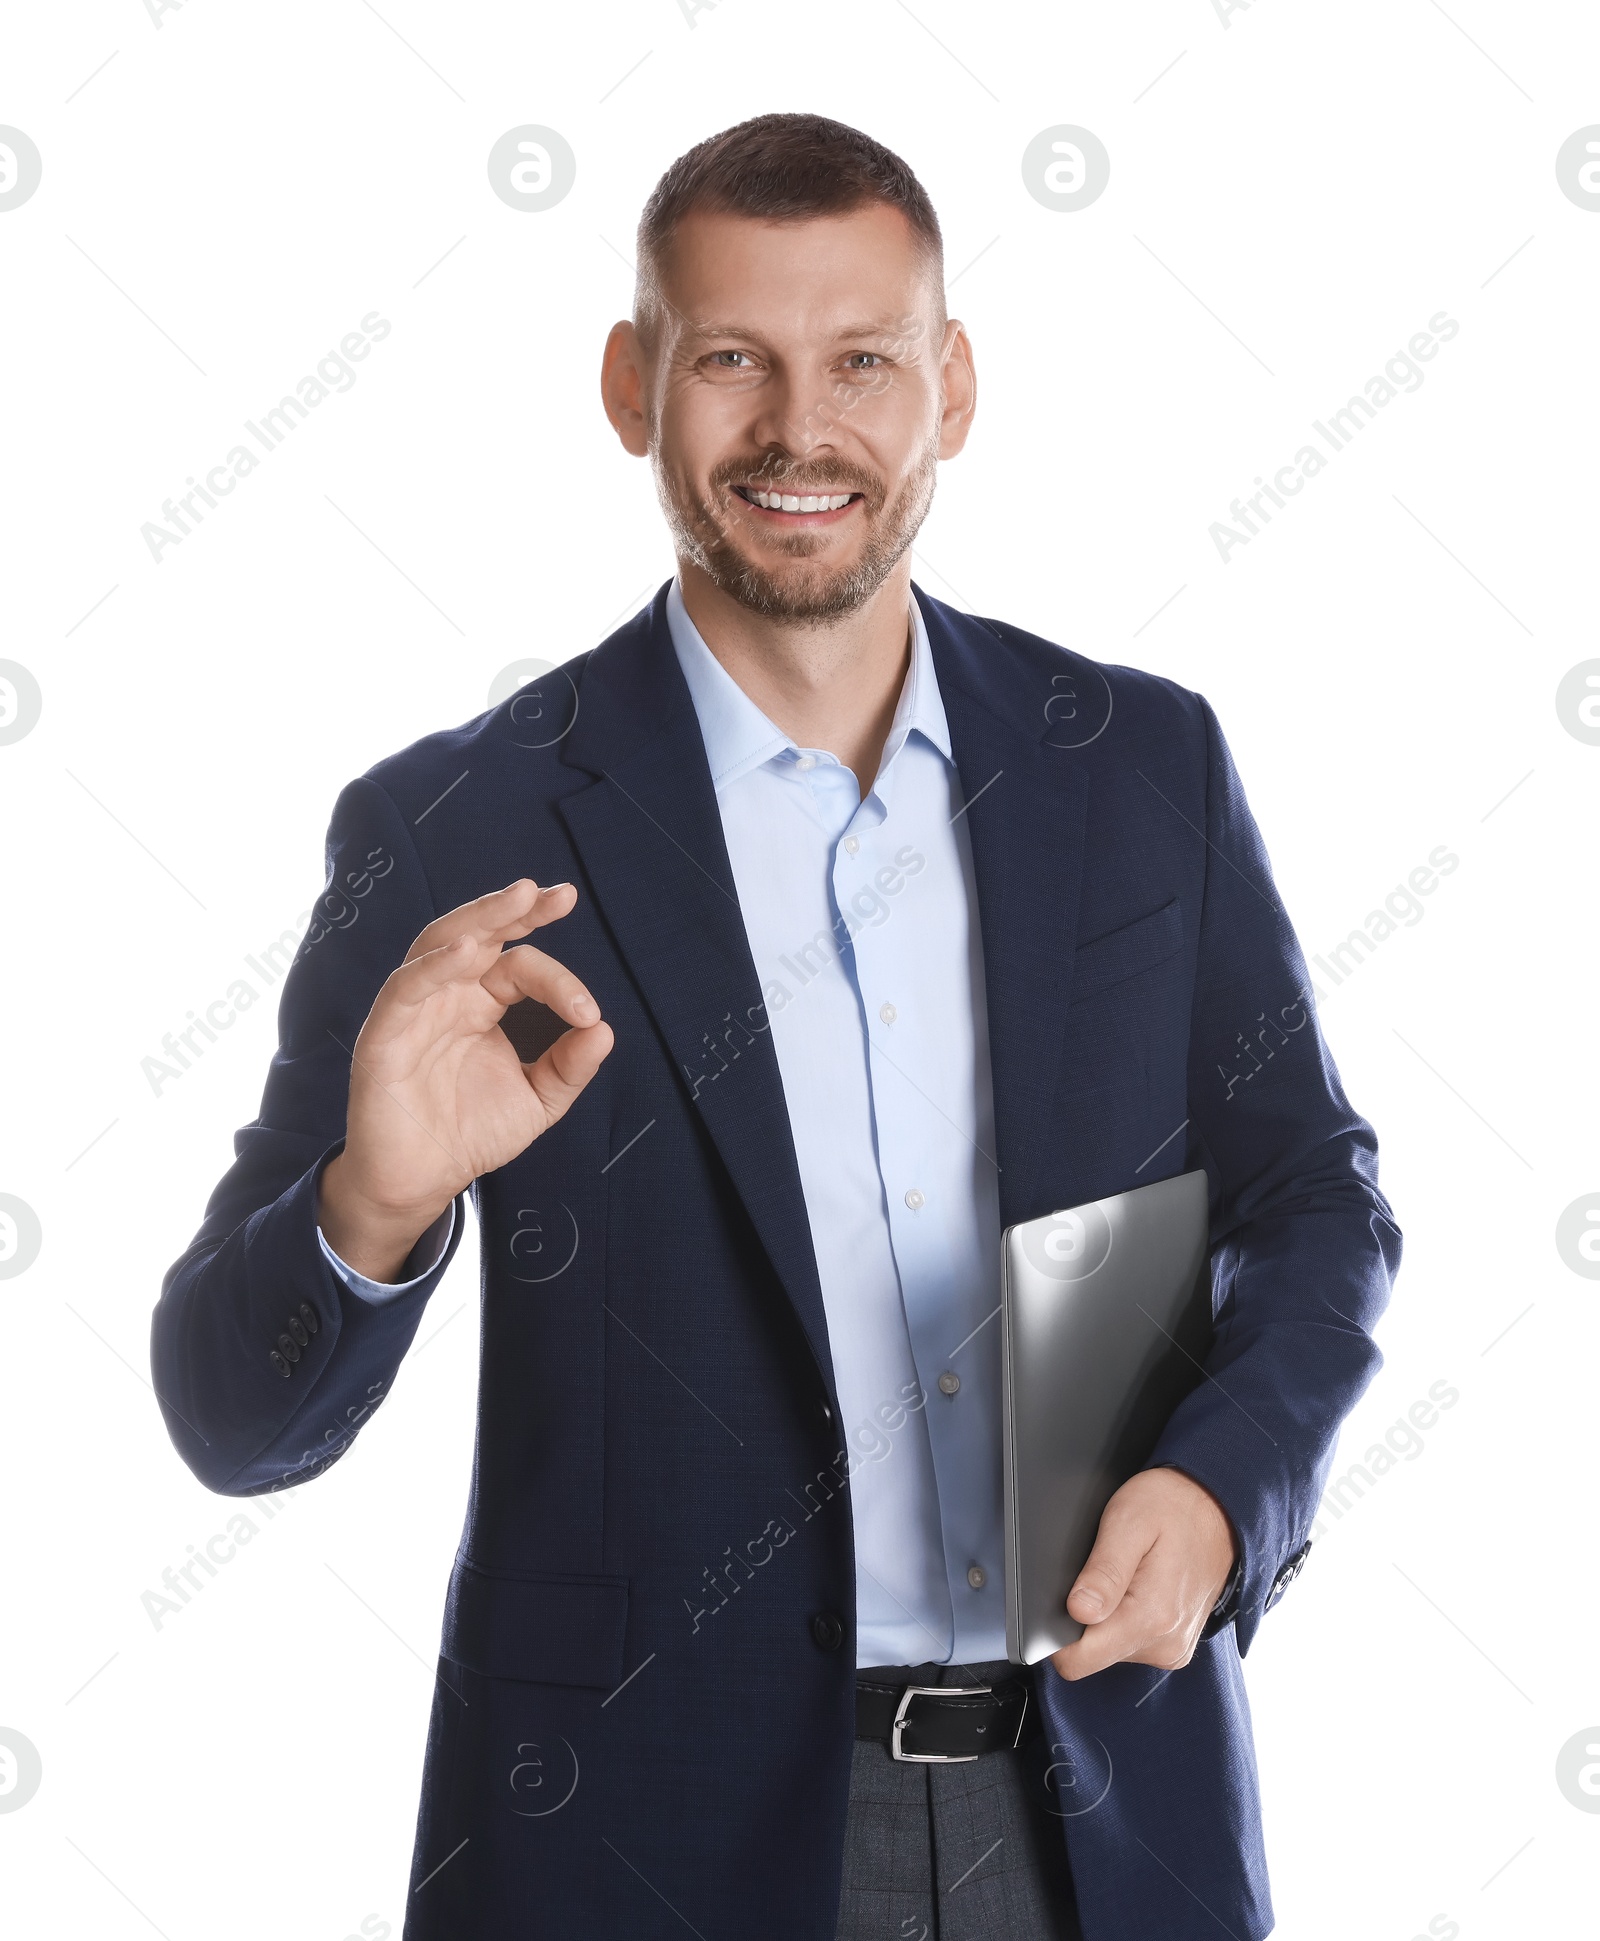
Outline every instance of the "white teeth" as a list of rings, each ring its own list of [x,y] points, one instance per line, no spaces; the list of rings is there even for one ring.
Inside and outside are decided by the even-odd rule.
[[[760,508],[805,513],[840,509],[849,503],[852,495],[848,492],[831,495],[785,495],[746,488],[750,499]]]

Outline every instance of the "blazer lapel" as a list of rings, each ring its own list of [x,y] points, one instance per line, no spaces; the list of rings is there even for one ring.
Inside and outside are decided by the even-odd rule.
[[[826,1320],[782,1082],[736,893],[697,717],[670,641],[663,587],[649,609],[598,648],[586,667],[578,716],[562,745],[563,759],[596,779],[561,803],[561,811],[613,934],[806,1333],[824,1380],[833,1388]],[[1044,1211],[1040,1141],[1059,1073],[1075,943],[1088,791],[1087,768],[1060,732],[1059,692],[1043,674],[1034,694],[1023,659],[998,648],[991,625],[956,612],[914,587],[924,615],[964,799],[978,891],[1003,1222],[1009,1225]]]
[[[604,916],[796,1312],[830,1392],[834,1384],[824,1307],[781,1077],[739,906],[699,724],[670,639],[663,586],[649,610],[597,648],[586,667],[577,718],[562,747],[563,759],[598,778],[559,806]]]
[[[1087,769],[1065,741],[1061,689],[1043,674],[1034,693],[1022,658],[1002,649],[992,624],[959,613],[913,588],[924,614],[963,794],[975,870],[983,951],[1003,1225],[1014,1224],[1051,1209],[1035,1202],[1042,1185],[1041,1144],[1044,1122],[1058,1079],[1075,942],[1087,802]]]

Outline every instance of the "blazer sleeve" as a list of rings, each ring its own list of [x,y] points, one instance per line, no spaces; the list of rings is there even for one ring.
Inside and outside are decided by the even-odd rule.
[[[152,1381],[172,1440],[193,1473],[212,1490],[231,1495],[255,1494],[304,1482],[337,1460],[388,1393],[429,1298],[452,1258],[466,1222],[460,1197],[454,1204],[449,1246],[416,1284],[380,1305],[360,1299],[333,1271],[320,1244],[316,1219],[317,1176],[344,1144],[352,1047],[380,988],[436,913],[419,859],[398,809],[380,785],[364,777],[345,787],[335,806],[327,839],[325,885],[281,988],[278,1045],[267,1075],[259,1117],[234,1135],[235,1161],[212,1193],[197,1235],[165,1277],[152,1322]]]
[[[1174,1412],[1150,1462],[1182,1469],[1216,1496],[1232,1522],[1241,1552],[1236,1581],[1206,1631],[1235,1622],[1240,1651],[1302,1564],[1341,1424],[1382,1364],[1371,1330],[1387,1304],[1401,1252],[1401,1235],[1379,1185],[1374,1130],[1351,1108],[1321,1032],[1305,961],[1273,882],[1269,860],[1216,717],[1203,698],[1199,703],[1207,739],[1206,870],[1191,1021],[1188,1081],[1191,1145],[1209,1176],[1215,1333],[1203,1378]]]

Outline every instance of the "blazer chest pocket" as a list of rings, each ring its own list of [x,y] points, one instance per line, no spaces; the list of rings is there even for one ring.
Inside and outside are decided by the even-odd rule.
[[[1174,896],[1166,905],[1077,948],[1068,1003],[1075,1005],[1168,960],[1178,952],[1184,939],[1180,900]]]
[[[441,1655],[489,1678],[613,1689],[621,1680],[629,1597],[626,1579],[554,1574],[512,1574],[490,1571],[459,1558],[450,1581],[441,1640]]]

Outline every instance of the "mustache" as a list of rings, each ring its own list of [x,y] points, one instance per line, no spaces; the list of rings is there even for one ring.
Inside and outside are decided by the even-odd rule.
[[[880,481],[859,468],[839,463],[819,462],[805,465],[769,454],[749,460],[723,462],[714,468],[708,481],[714,489],[745,485],[768,491],[778,489],[791,494],[808,495],[845,492],[860,493],[870,506],[881,501],[884,492]]]

